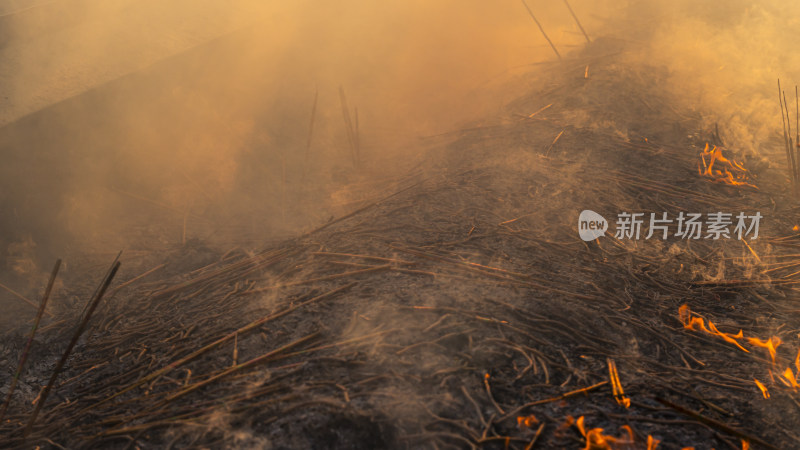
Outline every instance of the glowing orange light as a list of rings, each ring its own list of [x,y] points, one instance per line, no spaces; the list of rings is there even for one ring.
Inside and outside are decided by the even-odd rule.
[[[780,338],[773,336],[769,340],[765,341],[757,338],[749,338],[747,339],[750,344],[759,347],[766,348],[769,352],[773,363],[775,363],[776,351],[777,348],[782,342]]]
[[[710,321],[707,329],[704,320],[699,317],[693,317],[689,308],[688,305],[684,304],[679,309],[679,317],[684,326],[684,328],[695,331],[702,331],[709,334],[717,336],[746,352],[750,352],[739,343],[738,340],[743,338],[743,334],[742,330],[735,334],[720,332],[713,323]]]
[[[765,399],[769,399],[770,398],[770,394],[768,390],[765,385],[755,378],[754,381],[757,386],[761,391]]]
[[[700,176],[710,178],[712,182],[719,182],[731,185],[740,186],[748,186],[758,189],[755,185],[750,183],[750,177],[749,173],[740,162],[724,157],[721,149],[715,146],[710,148],[707,142],[700,156],[700,161],[698,161],[698,172]]]
[[[748,352],[748,350],[741,346],[737,341],[744,338],[741,330],[736,335],[720,332],[710,320],[707,328],[703,319],[692,315],[688,305],[684,304],[679,309],[679,317],[685,328],[696,331],[702,331],[709,334],[721,337],[726,341],[735,345],[743,351]],[[776,363],[777,352],[777,348],[782,344],[782,340],[778,336],[773,336],[768,339],[764,340],[754,337],[749,337],[745,340],[753,346],[767,349],[774,367]],[[794,361],[796,372],[789,367],[779,374],[778,379],[786,386],[796,391],[800,388],[798,381],[800,377],[800,349]],[[764,398],[770,398],[770,394],[765,385],[758,380],[754,378],[755,383],[761,391]],[[769,373],[772,384],[776,382],[775,376],[771,368]]]
[[[787,368],[782,375],[782,382],[796,391],[800,386],[794,373],[791,368]]]
[[[596,428],[586,431],[584,424],[584,417],[582,416],[577,419],[576,424],[579,430],[586,440],[586,446],[583,450],[613,450],[619,446],[629,446],[634,444],[634,437],[632,429],[627,425],[620,427],[628,436],[618,438],[613,436],[604,434],[602,428]]]
[[[534,425],[539,423],[538,419],[533,415],[526,416],[517,416],[517,426],[520,428],[529,428]]]
[[[628,408],[631,402],[629,397],[625,396],[623,388],[620,381],[616,365],[612,359],[608,358],[607,362],[609,370],[609,377],[612,387],[613,395],[618,404]]]

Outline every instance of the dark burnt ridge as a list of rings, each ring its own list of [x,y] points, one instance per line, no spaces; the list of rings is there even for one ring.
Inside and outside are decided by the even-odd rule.
[[[796,428],[800,395],[779,377],[793,363],[798,350],[794,255],[798,242],[783,176],[738,154],[721,131],[703,127],[700,115],[680,110],[657,87],[667,74],[663,68],[622,65],[618,44],[598,42],[584,53],[548,67],[500,116],[427,141],[438,146],[423,171],[410,174],[395,194],[366,205],[313,231],[250,253],[239,249],[216,253],[193,241],[164,261],[148,260],[113,281],[26,436],[34,398],[49,378],[73,333],[92,283],[99,284],[105,269],[99,267],[80,288],[82,299],[72,311],[45,320],[0,431],[0,441],[7,447],[123,448],[226,447],[251,448],[583,448],[601,433],[617,440],[607,448],[659,448],[741,448],[743,439],[753,448],[797,448],[800,442]],[[759,237],[747,248],[740,240],[613,239],[613,222],[620,211],[647,213],[725,212],[763,215]],[[745,164],[759,189],[715,183],[698,175],[699,154],[707,141],[723,146]],[[592,208],[611,222],[610,235],[586,244],[576,234],[578,213]],[[722,334],[743,331],[740,347],[715,334],[685,328],[678,311],[685,303],[693,316],[713,322]],[[24,334],[3,339],[3,398],[22,352]],[[774,363],[767,350],[746,342],[748,337],[766,338],[780,337]],[[172,269],[135,278],[167,261]],[[765,384],[771,396],[766,400],[753,379]],[[207,258],[199,269],[192,259]],[[614,391],[617,376],[624,392]]]

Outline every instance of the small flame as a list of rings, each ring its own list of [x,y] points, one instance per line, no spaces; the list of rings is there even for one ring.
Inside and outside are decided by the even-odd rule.
[[[526,416],[517,416],[517,424],[518,428],[529,428],[534,425],[539,423],[539,420],[533,415]]]
[[[773,335],[769,340],[765,341],[757,338],[748,338],[747,340],[751,345],[768,349],[770,356],[774,365],[775,361],[777,347],[782,343],[781,339]]]
[[[587,431],[584,424],[584,416],[580,416],[575,423],[575,424],[586,441],[586,446],[583,450],[614,450],[618,448],[625,448],[631,446],[635,443],[633,432],[629,425],[625,425],[620,428],[628,436],[616,437],[609,435],[603,434],[604,429],[600,428],[594,428]],[[648,436],[648,450],[655,450],[660,441],[656,440],[651,436]]]
[[[770,398],[770,394],[768,390],[765,385],[758,380],[754,378],[754,381],[757,386],[761,391],[765,399],[769,399]]]
[[[700,156],[700,161],[698,161],[698,171],[699,175],[709,178],[714,182],[719,182],[731,185],[740,186],[748,186],[758,189],[755,185],[749,183],[750,179],[749,173],[740,162],[724,157],[721,149],[716,146],[710,148],[707,142]]]
[[[724,340],[734,345],[745,352],[750,352],[739,343],[738,340],[743,338],[743,333],[741,329],[737,334],[733,334],[721,332],[717,329],[713,322],[709,321],[708,324],[708,328],[706,328],[704,320],[699,317],[692,317],[691,311],[688,306],[685,304],[679,308],[679,317],[684,326],[684,328],[695,331],[702,331],[709,334],[721,337]]]
[[[794,225],[796,226],[793,226],[792,230],[796,232],[799,231],[800,231],[800,226],[798,225]]]
[[[618,373],[615,361],[608,357],[607,362],[609,370],[609,377],[612,387],[613,395],[618,404],[627,408],[631,405],[631,400],[624,393]]]
[[[800,350],[799,348],[797,356],[794,364],[799,374],[800,372]]]
[[[707,329],[703,319],[699,317],[693,317],[688,305],[684,304],[679,309],[679,317],[685,328],[691,330],[700,331],[721,337],[746,352],[749,352],[737,342],[740,339],[744,339],[743,334],[741,330],[735,335],[718,331],[715,325],[709,320]],[[785,385],[796,392],[800,386],[797,379],[800,378],[800,351],[799,349],[797,355],[794,361],[796,372],[789,366],[780,374],[778,379]],[[754,337],[749,337],[745,339],[750,345],[767,349],[769,353],[774,367],[776,364],[777,348],[782,344],[782,340],[778,336],[773,336],[768,339],[764,340]],[[770,398],[770,394],[765,385],[758,380],[754,378],[755,383],[761,391],[765,399]],[[775,384],[775,377],[771,368],[769,371],[771,382]]]
[[[796,391],[800,386],[798,383],[797,378],[791,368],[787,368],[782,375],[782,382],[789,387]]]

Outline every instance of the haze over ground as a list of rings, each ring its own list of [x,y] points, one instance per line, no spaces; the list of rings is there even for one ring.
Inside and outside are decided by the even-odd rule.
[[[0,195],[5,271],[14,272],[21,252],[35,263],[21,271],[41,279],[54,258],[77,252],[161,247],[196,238],[226,246],[241,240],[252,243],[298,233],[342,213],[392,184],[380,184],[423,161],[426,153],[418,138],[464,126],[469,121],[492,117],[505,103],[531,87],[524,75],[557,58],[520,2],[442,1],[339,2],[330,5],[307,2],[131,1],[92,2],[83,0],[29,1],[1,2],[0,89],[0,148],[5,158]],[[778,135],[780,120],[774,81],[783,77],[787,91],[800,79],[800,63],[791,38],[798,25],[800,6],[771,0],[758,2],[663,1],[597,2],[573,0],[570,4],[592,39],[610,37],[632,43],[621,60],[630,65],[649,64],[664,67],[665,78],[653,81],[653,89],[673,94],[680,104],[703,113],[709,123],[718,122],[733,150],[783,165]],[[563,2],[528,2],[563,57],[582,48],[586,41]],[[362,151],[360,167],[353,165],[341,109],[339,87],[345,91],[351,114],[357,108]],[[583,124],[612,127],[625,136],[625,124],[601,123],[595,117],[584,117]],[[317,103],[312,141],[308,147],[309,122],[316,95]]]

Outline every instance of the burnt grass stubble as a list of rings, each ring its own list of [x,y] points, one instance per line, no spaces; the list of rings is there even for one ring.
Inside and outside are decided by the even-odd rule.
[[[702,116],[679,109],[655,87],[667,76],[664,68],[624,66],[607,46],[596,43],[584,53],[546,68],[523,94],[496,117],[452,133],[427,139],[436,143],[423,176],[412,176],[398,192],[318,229],[254,252],[236,249],[215,253],[193,240],[173,256],[171,268],[115,291],[114,287],[136,274],[116,280],[74,351],[27,438],[21,436],[36,397],[69,340],[82,308],[45,321],[0,433],[0,447],[89,448],[239,447],[244,448],[527,448],[543,423],[533,448],[583,448],[585,442],[575,426],[563,426],[569,415],[619,438],[630,425],[638,448],[644,448],[648,434],[661,441],[659,448],[741,448],[741,438],[718,426],[722,424],[779,448],[798,448],[798,394],[769,382],[772,399],[764,399],[752,379],[769,380],[769,357],[762,348],[746,353],[717,338],[684,329],[677,315],[682,303],[727,331],[765,338],[775,334],[785,340],[777,355],[785,368],[796,352],[797,308],[793,285],[726,281],[765,278],[739,240],[658,240],[581,242],[575,230],[578,211],[595,210],[613,222],[618,212],[738,212],[763,214],[759,239],[752,244],[766,264],[792,253],[797,238],[788,239],[795,210],[774,169],[746,159],[760,190],[713,183],[697,175],[698,154],[706,142],[736,146],[702,126]],[[2,339],[3,385],[7,389],[27,335],[15,333]],[[615,360],[622,385],[633,404],[627,409],[615,402],[609,382],[608,358]],[[713,420],[707,424],[655,401],[660,397]],[[100,270],[80,287],[85,298],[103,274]],[[518,426],[517,417],[532,415],[539,421],[532,427]],[[552,103],[551,107],[532,117],[526,116]],[[559,396],[593,386],[578,395]]]

